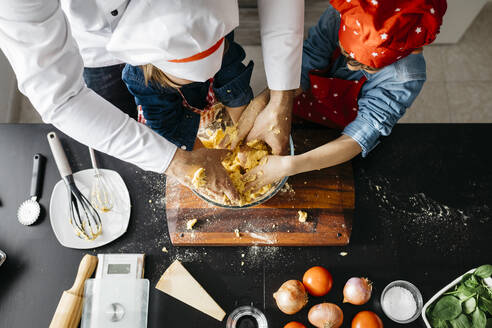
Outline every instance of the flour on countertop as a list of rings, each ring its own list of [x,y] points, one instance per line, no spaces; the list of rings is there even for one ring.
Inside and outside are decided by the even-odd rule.
[[[430,247],[444,253],[452,252],[469,247],[473,241],[473,234],[471,228],[471,217],[479,216],[478,222],[484,224],[490,222],[491,212],[486,203],[479,208],[471,206],[466,208],[455,208],[432,199],[429,195],[423,192],[411,193],[400,192],[397,186],[402,182],[398,179],[390,179],[383,176],[370,178],[363,177],[361,182],[368,185],[370,192],[365,195],[363,201],[376,204],[381,212],[380,218],[387,231],[388,238],[392,240],[399,240],[392,234],[396,231],[390,228],[397,224],[401,227],[399,229],[409,244],[421,247]],[[450,248],[448,243],[442,243],[443,239],[454,241]],[[395,218],[400,219],[395,222]]]

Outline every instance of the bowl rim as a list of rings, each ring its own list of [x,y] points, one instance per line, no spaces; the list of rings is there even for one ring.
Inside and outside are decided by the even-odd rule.
[[[412,283],[408,281],[399,279],[400,280],[395,280],[389,283],[383,290],[381,294],[380,299],[381,308],[383,312],[391,321],[402,324],[410,323],[416,320],[420,316],[420,312],[423,308],[423,299],[421,291]],[[413,316],[406,320],[398,320],[390,316],[384,309],[383,302],[383,298],[387,291],[398,284],[405,285],[412,289],[417,295],[417,299],[415,300],[417,304],[417,310]],[[411,290],[408,291],[412,292]],[[413,292],[412,295],[413,297]]]
[[[457,285],[465,275],[469,273],[473,273],[476,269],[477,268],[473,268],[463,274],[457,278],[440,290],[424,304],[424,306],[422,309],[422,313],[421,315],[427,328],[432,328],[431,324],[429,322],[427,317],[426,316],[426,311],[429,306],[443,294],[453,287]]]
[[[252,203],[246,204],[242,206],[236,205],[226,205],[218,203],[210,199],[199,193],[193,189],[192,190],[193,193],[206,202],[212,205],[223,208],[229,209],[233,209],[237,210],[244,209],[256,206],[261,204],[267,201],[276,195],[285,184],[288,180],[288,176],[285,176],[279,183],[272,191],[271,193],[265,195],[261,198]],[[292,135],[291,133],[289,136],[290,156],[293,156],[295,150]]]

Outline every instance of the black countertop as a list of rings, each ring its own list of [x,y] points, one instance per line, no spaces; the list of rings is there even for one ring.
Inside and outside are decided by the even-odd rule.
[[[283,315],[276,307],[271,294],[287,279],[301,279],[304,271],[314,265],[322,265],[330,270],[334,278],[334,288],[325,298],[311,298],[309,306],[324,301],[341,304],[343,284],[352,276],[368,276],[374,283],[374,293],[369,303],[363,306],[341,305],[345,316],[344,327],[349,327],[355,313],[362,310],[372,310],[378,313],[388,328],[401,326],[388,320],[381,311],[379,301],[381,291],[391,281],[401,279],[414,283],[421,291],[425,301],[455,278],[471,268],[492,261],[492,157],[490,145],[492,125],[398,125],[390,138],[386,138],[366,159],[358,158],[353,161],[356,193],[356,205],[351,243],[345,247],[284,248],[274,247],[226,247],[216,248],[172,247],[168,236],[165,215],[165,177],[147,172],[110,157],[99,154],[99,166],[117,170],[125,180],[132,199],[132,214],[128,231],[117,241],[87,253],[146,253],[145,275],[151,282],[149,327],[181,328],[186,327],[225,327],[225,319],[222,324],[153,288],[160,276],[174,259],[180,259],[186,267],[229,314],[237,306],[252,303],[266,314],[271,327],[280,327],[292,320],[297,320],[307,325],[307,307],[294,316]],[[88,251],[64,248],[56,241],[47,214],[51,190],[59,178],[45,135],[53,128],[48,125],[0,125],[0,248],[7,253],[7,260],[0,269],[0,327],[47,327],[63,290],[71,288],[81,256]],[[41,203],[44,210],[44,217],[32,227],[24,227],[16,221],[17,206],[28,197],[33,155],[36,151],[44,154],[48,159]],[[91,167],[86,147],[60,134],[74,171]],[[419,319],[406,327],[424,327],[423,319]],[[349,254],[344,257],[339,255],[343,250]],[[161,252],[165,246],[170,253]]]

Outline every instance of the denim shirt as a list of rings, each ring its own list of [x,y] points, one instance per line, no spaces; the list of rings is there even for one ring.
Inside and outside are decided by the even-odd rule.
[[[362,149],[362,156],[366,156],[379,142],[379,136],[388,136],[394,126],[419,94],[426,79],[426,65],[422,53],[407,56],[373,74],[368,73],[362,70],[358,71],[352,71],[347,68],[345,57],[342,55],[336,60],[329,73],[334,77],[347,80],[359,80],[364,74],[367,79],[359,93],[358,106],[358,113],[356,119],[346,126],[342,133],[351,137],[358,142]],[[308,37],[304,42],[302,64],[301,86],[305,90],[310,89],[309,71],[313,69],[322,69],[328,67],[333,52],[338,46],[339,40],[338,35],[340,24],[340,14],[330,4],[328,9],[324,12],[316,26],[310,28]]]
[[[156,132],[177,146],[192,151],[196,138],[200,121],[200,115],[183,106],[182,98],[178,91],[173,88],[161,86],[151,82],[146,85],[142,69],[137,66],[132,66],[127,64],[123,70],[122,77],[130,92],[135,98],[136,105],[142,105],[142,110],[148,126]],[[229,41],[229,46],[224,55],[221,68],[214,77],[213,87],[217,100],[229,107],[239,107],[247,104],[253,99],[253,92],[250,86],[250,81],[254,64],[251,60],[246,67],[242,62],[246,56],[242,47],[233,41],[232,33],[225,38]],[[180,89],[189,105],[202,110],[207,104],[206,97],[209,89],[210,81],[196,82],[184,85]]]

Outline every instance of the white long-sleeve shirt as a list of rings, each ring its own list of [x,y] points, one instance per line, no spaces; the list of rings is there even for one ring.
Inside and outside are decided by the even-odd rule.
[[[17,77],[19,90],[28,97],[45,122],[51,123],[59,129],[79,142],[145,169],[161,173],[165,171],[177,150],[174,145],[145,126],[131,119],[114,106],[86,87],[82,77],[83,67],[99,67],[121,63],[109,54],[105,47],[127,6],[129,0],[1,0],[0,5],[0,47],[10,62]],[[288,90],[299,87],[302,50],[304,0],[258,0],[265,66],[269,87],[274,90]]]

